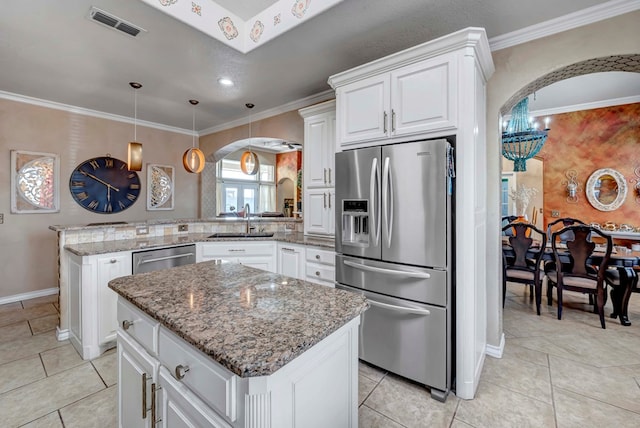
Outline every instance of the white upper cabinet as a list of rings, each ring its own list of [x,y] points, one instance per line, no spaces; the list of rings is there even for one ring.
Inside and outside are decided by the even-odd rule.
[[[441,55],[375,75],[348,82],[336,87],[337,105],[337,137],[340,147],[347,148],[355,144],[400,138],[415,135],[424,135],[431,132],[456,130],[457,124],[457,57],[453,55]]]

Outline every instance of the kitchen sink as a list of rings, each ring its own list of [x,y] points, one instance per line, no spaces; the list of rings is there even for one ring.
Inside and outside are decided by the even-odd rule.
[[[268,237],[272,237],[274,234],[274,232],[253,232],[249,233],[235,232],[217,232],[207,237],[210,238],[251,238]]]

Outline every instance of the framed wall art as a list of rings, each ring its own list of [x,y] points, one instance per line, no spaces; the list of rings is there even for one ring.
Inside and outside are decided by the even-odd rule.
[[[60,211],[59,198],[59,178],[60,160],[57,154],[15,150],[11,150],[10,154],[11,162],[11,213],[54,213]]]
[[[147,210],[174,210],[174,167],[169,165],[147,164]]]

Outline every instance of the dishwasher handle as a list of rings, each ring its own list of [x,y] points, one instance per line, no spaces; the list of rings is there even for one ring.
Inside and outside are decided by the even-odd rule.
[[[187,253],[176,255],[166,256],[162,257],[143,259],[139,260],[137,264],[138,266],[144,264],[154,262],[180,258],[193,256],[196,254],[189,252],[191,253]]]
[[[371,266],[352,262],[348,260],[344,260],[344,264],[350,267],[361,270],[390,275],[397,276],[422,279],[427,279],[431,278],[431,274],[424,272],[406,271],[389,269]]]
[[[410,314],[426,316],[430,315],[430,311],[425,309],[412,308],[408,307],[393,305],[372,300],[367,297],[367,302],[373,306],[381,307],[382,308],[399,312]]]

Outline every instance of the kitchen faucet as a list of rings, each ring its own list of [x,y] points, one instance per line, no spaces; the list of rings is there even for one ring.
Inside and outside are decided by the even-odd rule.
[[[246,203],[244,209],[244,213],[247,220],[246,225],[246,232],[247,234],[250,233],[250,207],[248,203]]]

